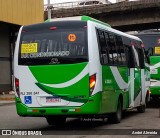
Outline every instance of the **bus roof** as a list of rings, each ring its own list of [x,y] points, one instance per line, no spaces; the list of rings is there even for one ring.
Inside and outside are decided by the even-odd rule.
[[[67,21],[92,21],[92,22],[103,26],[103,27],[107,27],[109,31],[114,32],[120,35],[122,35],[126,37],[140,41],[142,40],[136,36],[131,35],[117,30],[113,28],[110,28],[112,27],[108,24],[101,21],[95,19],[88,16],[75,16],[73,17],[68,17],[60,18],[56,18],[49,20],[44,21],[47,23],[56,22],[62,21],[66,21],[65,23],[67,23]],[[28,27],[30,26],[34,27],[33,26],[38,24],[34,24],[32,25],[28,25]],[[41,25],[46,23],[40,23]]]
[[[113,31],[118,34],[122,35],[126,37],[128,37],[132,39],[134,39],[140,41],[142,40],[137,37],[126,33],[124,33],[122,32],[112,28],[111,27],[109,24],[103,22],[88,16],[84,16],[86,15],[82,16],[77,16],[71,17],[57,18],[52,19],[48,22],[57,21],[73,21],[77,20],[81,21],[79,20],[84,21],[93,21],[94,22],[108,27],[108,30]]]
[[[88,16],[84,16],[86,15],[82,16],[77,16],[71,17],[57,18],[51,19],[50,21],[48,20],[45,22],[56,21],[68,21],[71,20],[69,21],[74,20],[78,20],[87,21],[91,21],[99,23],[109,27],[112,27],[110,25],[101,21],[95,19]]]

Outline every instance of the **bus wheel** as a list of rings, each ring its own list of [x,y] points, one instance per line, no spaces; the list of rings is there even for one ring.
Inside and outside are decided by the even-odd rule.
[[[109,115],[108,120],[109,123],[120,123],[120,122],[122,118],[122,104],[120,100],[119,99],[117,107],[117,111],[116,112]]]
[[[66,121],[66,117],[61,116],[63,117],[55,116],[47,116],[46,119],[49,125],[63,125]]]
[[[145,111],[146,105],[142,105],[137,107],[137,111],[140,113],[144,113]]]

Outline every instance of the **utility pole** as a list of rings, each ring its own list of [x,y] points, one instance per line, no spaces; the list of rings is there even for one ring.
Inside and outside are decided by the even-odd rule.
[[[48,18],[50,21],[51,17],[51,9],[50,0],[48,0]]]

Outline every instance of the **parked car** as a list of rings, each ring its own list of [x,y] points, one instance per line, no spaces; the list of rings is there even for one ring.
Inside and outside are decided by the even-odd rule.
[[[102,2],[94,0],[95,1],[83,1],[77,4],[80,6],[86,6],[91,5],[95,5],[104,4]]]

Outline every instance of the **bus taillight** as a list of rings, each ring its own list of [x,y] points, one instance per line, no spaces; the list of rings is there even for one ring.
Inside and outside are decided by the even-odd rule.
[[[19,86],[19,79],[15,78],[15,86],[16,92],[18,96],[19,97],[20,97]]]
[[[89,79],[90,83],[90,95],[91,95],[94,89],[96,82],[96,74],[92,74],[94,75],[90,76],[90,81]]]
[[[50,27],[50,30],[56,30],[58,28],[56,27]]]

